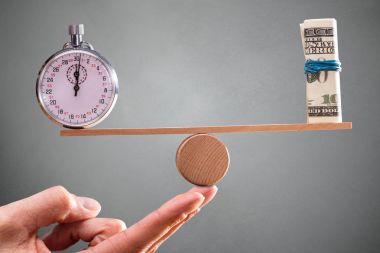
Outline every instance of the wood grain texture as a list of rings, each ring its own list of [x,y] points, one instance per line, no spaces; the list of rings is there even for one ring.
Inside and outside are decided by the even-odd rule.
[[[344,122],[342,123],[321,123],[305,124],[307,123],[299,124],[270,124],[248,125],[213,126],[178,127],[147,128],[118,128],[96,129],[65,130],[60,131],[60,136],[87,136],[110,135],[145,135],[168,134],[187,134],[210,133],[230,133],[253,132],[275,132],[298,131],[332,130],[347,130],[352,129],[352,122]]]
[[[176,164],[179,171],[186,180],[193,184],[201,186],[208,186],[213,185],[220,181],[225,175],[229,167],[230,160],[227,147],[216,137],[206,134],[197,134],[189,137],[182,142],[177,151],[176,156]]]

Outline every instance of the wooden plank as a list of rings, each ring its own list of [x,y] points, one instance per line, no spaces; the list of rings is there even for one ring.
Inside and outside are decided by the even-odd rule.
[[[276,132],[299,131],[337,130],[345,130],[352,129],[352,122],[343,122],[341,123],[329,123],[297,124],[270,124],[248,125],[213,126],[176,127],[148,128],[117,128],[95,129],[97,128],[90,129],[60,130],[60,136],[89,136],[112,135],[146,135],[169,134],[187,134],[210,133],[232,133],[255,132]]]

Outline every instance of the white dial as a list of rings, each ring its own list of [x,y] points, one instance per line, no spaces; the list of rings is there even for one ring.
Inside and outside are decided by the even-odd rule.
[[[37,83],[37,94],[39,102],[42,108],[49,117],[58,123],[66,127],[77,128],[89,127],[98,123],[108,115],[116,102],[118,90],[117,77],[115,72],[108,62],[93,50],[81,49],[65,49],[52,56],[41,69]]]

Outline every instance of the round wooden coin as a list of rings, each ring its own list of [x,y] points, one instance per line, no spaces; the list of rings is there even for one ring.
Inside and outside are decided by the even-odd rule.
[[[196,185],[205,186],[213,185],[220,181],[225,175],[229,167],[230,159],[228,150],[224,143],[215,137],[207,134],[197,134],[189,137],[182,142],[177,151],[176,158],[176,164],[179,171],[184,178],[191,183]]]

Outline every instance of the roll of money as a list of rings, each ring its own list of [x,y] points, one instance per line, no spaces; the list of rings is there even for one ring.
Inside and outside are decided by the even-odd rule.
[[[307,123],[313,123],[342,122],[342,114],[340,88],[340,75],[339,71],[324,71],[326,70],[315,73],[306,73],[306,94],[307,116]],[[306,61],[310,60],[317,61],[334,60],[339,61],[338,50],[337,24],[335,19],[307,19],[300,26],[301,35],[305,58]]]

